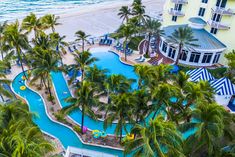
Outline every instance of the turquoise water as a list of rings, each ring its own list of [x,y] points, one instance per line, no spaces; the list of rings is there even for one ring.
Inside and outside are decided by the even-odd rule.
[[[34,121],[39,127],[40,129],[49,133],[53,135],[59,139],[62,143],[65,148],[68,146],[74,146],[79,148],[83,148],[97,151],[101,152],[115,154],[113,155],[123,156],[121,151],[120,151],[98,147],[83,145],[77,136],[71,130],[64,126],[54,122],[49,119],[46,114],[44,104],[39,95],[28,88],[24,91],[20,91],[19,89],[22,83],[18,82],[21,80],[22,74],[20,74],[14,79],[12,86],[15,92],[27,100],[29,104],[30,111],[38,114],[40,118],[35,118]],[[109,52],[98,52],[92,54],[100,60],[95,63],[98,67],[103,68],[107,68],[110,72],[110,74],[122,74],[129,78],[133,78],[137,79],[137,76],[134,74],[132,66],[126,65],[120,62],[118,57],[116,54]],[[57,73],[52,72],[51,74],[56,93],[59,99],[60,104],[64,107],[70,105],[64,101],[67,97],[71,96],[67,85],[62,73],[61,72]],[[103,131],[103,121],[96,121],[85,115],[85,120],[84,125],[93,130],[97,129]],[[78,123],[82,122],[81,121],[81,112],[77,111],[70,115],[72,119]],[[113,134],[116,124],[113,124],[105,131],[109,134]],[[185,139],[189,136],[195,132],[195,130],[190,130],[183,134],[183,138]],[[151,113],[146,119],[147,122],[152,116]],[[126,127],[130,130],[131,126],[130,124]],[[134,87],[137,85],[135,83]]]
[[[31,12],[33,12],[37,14],[38,15],[43,15],[49,13],[68,13],[72,11],[80,12],[78,7],[84,5],[90,5],[98,3],[114,1],[128,1],[126,0],[0,0],[0,21],[11,20],[20,19],[24,17]]]
[[[80,140],[73,131],[68,128],[64,126],[54,122],[49,119],[46,113],[44,104],[41,97],[38,94],[27,88],[25,91],[21,91],[20,88],[23,84],[18,81],[21,81],[23,74],[19,74],[14,80],[12,84],[12,87],[16,93],[28,101],[28,104],[31,112],[37,113],[39,117],[35,117],[33,120],[38,126],[40,129],[58,138],[66,149],[68,146],[72,146],[96,151],[106,153],[110,153],[114,155],[123,156],[121,151],[106,148],[91,146],[86,145],[82,144]]]

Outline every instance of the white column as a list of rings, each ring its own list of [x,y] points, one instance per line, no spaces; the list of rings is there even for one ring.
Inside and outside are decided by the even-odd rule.
[[[191,55],[191,51],[188,51],[186,62],[189,62]]]
[[[210,65],[214,64],[213,63],[214,57],[215,57],[217,52],[213,52],[212,59],[211,57]]]
[[[199,63],[198,61],[199,64],[202,63],[203,58],[204,54],[204,52],[199,52],[200,54]],[[203,64],[205,64],[204,62]]]

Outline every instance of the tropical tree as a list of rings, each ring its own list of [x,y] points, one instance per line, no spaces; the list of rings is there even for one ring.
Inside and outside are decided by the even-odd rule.
[[[3,48],[7,46],[6,45],[4,38],[4,32],[7,25],[7,21],[6,21],[2,23],[0,23],[0,50],[2,61],[4,58],[4,53],[7,51]]]
[[[145,86],[142,85],[146,85],[149,83],[147,83],[151,76],[152,70],[153,70],[150,66],[144,65],[135,65],[134,68],[134,70],[136,74],[138,77],[138,89],[140,89]]]
[[[185,148],[190,148],[184,153],[187,155],[193,156],[196,154],[200,157],[203,153],[207,156],[216,156],[216,155],[220,149],[219,145],[223,140],[220,139],[227,134],[224,133],[226,129],[224,123],[226,119],[225,113],[226,113],[225,109],[221,106],[213,102],[214,103],[208,103],[204,101],[202,101],[197,104],[196,108],[192,111],[192,116],[193,120],[187,123],[183,123],[179,129],[183,132],[190,130],[194,130],[195,132],[190,135],[185,142]]]
[[[62,55],[65,54],[66,54],[66,52],[65,47],[68,46],[68,43],[65,41],[64,40],[66,36],[60,36],[59,33],[52,33],[50,34],[49,34],[51,42],[52,42],[53,48],[55,47],[56,52],[60,55],[61,61],[62,66],[63,64]]]
[[[226,60],[227,58],[229,68],[227,69],[226,76],[229,77],[229,78],[234,84],[235,80],[235,50],[232,50],[230,53],[226,54],[225,55]]]
[[[128,122],[132,122],[133,121],[132,116],[133,118],[132,113],[130,109],[134,107],[134,98],[132,94],[130,93],[122,93],[124,94],[112,95],[111,98],[111,104],[108,105],[108,113],[106,118],[104,122],[104,129],[107,129],[108,126],[113,125],[111,124],[115,121],[117,121],[116,127],[115,129],[115,133],[118,138],[119,135],[119,140],[121,144],[123,132],[123,128],[125,132],[128,133],[128,131],[126,127],[126,123]]]
[[[153,36],[157,37],[156,38],[157,44],[158,44],[160,43],[158,42],[160,38],[161,35],[163,35],[163,30],[159,29],[161,28],[161,24],[158,20],[154,20],[150,18],[148,18],[145,23],[143,27],[143,30],[148,33],[148,43],[147,47],[146,54],[149,54],[150,44],[152,35]],[[158,46],[160,45],[156,45]]]
[[[107,74],[108,70],[106,69],[99,69],[95,64],[94,66],[88,67],[87,68],[85,77],[85,81],[86,79],[87,81],[95,83],[97,87],[99,87],[100,90],[104,90],[105,89],[104,84],[105,81],[107,77]]]
[[[141,0],[135,0],[132,5],[132,15],[136,17],[137,17],[137,18],[139,22],[138,24],[140,25],[145,23],[146,22],[146,18],[149,18],[149,16],[145,14],[145,5],[144,7]]]
[[[38,157],[45,156],[46,154],[54,149],[54,146],[48,141],[44,138],[43,134],[40,130],[32,121],[32,116],[33,116],[28,110],[27,105],[19,101],[15,101],[7,105],[0,105],[0,144],[1,142],[0,149],[0,156],[8,157],[17,156],[21,157],[25,156],[29,156],[29,157],[33,156]]]
[[[23,61],[27,61],[27,60],[24,53],[23,54],[23,50],[26,50],[30,48],[27,36],[24,34],[20,28],[19,22],[17,20],[16,22],[9,25],[5,28],[4,35],[6,37],[4,37],[7,43],[14,51],[15,52],[21,67],[24,75],[27,79],[25,72],[25,70],[23,65]]]
[[[82,41],[82,52],[86,51],[85,50],[85,42],[88,42],[87,38],[91,35],[88,35],[84,32],[80,30],[76,32],[75,35],[77,37],[76,41],[79,41],[77,42]]]
[[[134,105],[135,105],[133,109],[133,115],[135,115],[135,122],[137,123],[141,122],[145,122],[145,119],[150,112],[151,106],[147,103],[149,103],[150,99],[151,98],[149,93],[145,90],[143,89],[139,89],[141,90],[137,90],[133,92],[133,96],[135,97]]]
[[[127,61],[127,55],[126,50],[128,46],[128,44],[132,35],[136,32],[136,29],[129,24],[125,24],[127,25],[122,25],[120,28],[118,32],[118,36],[123,37],[124,37],[123,48],[125,56],[125,61]]]
[[[99,59],[96,58],[91,56],[93,55],[88,51],[85,51],[81,53],[82,52],[76,51],[74,52],[76,53],[73,53],[75,64],[72,64],[68,66],[68,69],[73,71],[73,75],[74,74],[70,79],[70,83],[74,81],[76,78],[78,73],[81,72],[81,81],[83,81],[85,77],[86,71],[85,71],[87,67],[91,65],[96,61]]]
[[[6,80],[6,76],[4,72],[6,68],[6,66],[4,62],[2,61],[0,61],[0,98],[1,96],[2,100],[5,100],[3,99],[3,95],[10,98],[12,97],[11,93],[2,86],[5,84],[10,85],[10,83],[11,81],[7,79]]]
[[[134,152],[133,156],[137,157],[140,156],[151,157],[156,156],[160,157],[175,156],[184,156],[182,152],[182,141],[181,136],[178,131],[175,125],[171,122],[165,121],[163,116],[159,116],[155,119],[150,119],[149,123],[145,126],[140,125],[138,124],[133,128],[131,132],[137,134],[136,138],[134,140],[128,141],[125,144],[125,148],[124,153],[127,154],[133,152]]]
[[[193,33],[192,29],[189,27],[179,27],[178,29],[173,32],[171,36],[168,36],[168,41],[171,43],[175,45],[178,45],[178,52],[175,64],[177,65],[179,61],[179,58],[182,52],[183,48],[187,48],[188,49],[193,47],[197,47],[196,41],[198,41],[198,39],[195,39]]]
[[[45,27],[51,28],[52,32],[55,33],[55,26],[60,25],[60,23],[58,21],[60,17],[58,16],[53,15],[55,14],[46,14],[48,15],[44,15],[41,20],[43,21],[41,22],[47,26]]]
[[[27,16],[23,19],[22,26],[21,26],[24,31],[25,29],[27,34],[32,32],[33,30],[34,32],[35,39],[37,38],[38,34],[38,33],[42,31],[44,26],[43,25],[43,24],[40,19],[39,17],[38,19],[34,13],[29,13],[31,14]]]
[[[81,121],[81,132],[83,135],[84,120],[85,114],[86,114],[93,118],[93,119],[97,117],[92,109],[93,106],[95,106],[99,105],[99,97],[96,93],[97,89],[94,87],[93,83],[87,81],[83,81],[82,83],[81,81],[81,87],[77,89],[75,93],[75,97],[70,97],[66,99],[66,102],[70,103],[70,105],[65,107],[62,109],[62,113],[69,114],[73,112],[77,111],[81,109],[82,114]]]
[[[33,68],[31,72],[32,79],[29,81],[32,83],[38,80],[42,80],[41,81],[47,89],[49,93],[51,101],[53,97],[52,95],[51,88],[52,81],[50,72],[56,72],[62,69],[57,66],[58,60],[59,58],[53,50],[49,49],[44,49],[40,47],[37,46],[33,48],[33,55],[30,56],[30,59],[33,60],[32,67],[33,65]]]
[[[127,24],[128,23],[129,17],[131,14],[131,9],[127,6],[122,6],[119,10],[118,17],[119,15],[121,19],[123,19],[122,23],[124,23],[125,20]]]

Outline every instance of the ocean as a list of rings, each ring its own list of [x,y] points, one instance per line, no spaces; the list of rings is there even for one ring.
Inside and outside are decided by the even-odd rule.
[[[57,13],[55,14],[65,13],[69,12],[78,8],[77,12],[78,11],[80,6],[87,5],[91,5],[99,3],[114,1],[128,1],[126,0],[0,0],[0,22],[6,21],[12,21],[17,19],[21,19],[28,15],[31,11],[38,15],[43,15],[49,13]]]

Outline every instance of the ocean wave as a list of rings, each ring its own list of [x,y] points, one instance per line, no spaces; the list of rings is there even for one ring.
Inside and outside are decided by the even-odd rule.
[[[80,6],[85,5],[90,5],[104,2],[117,1],[127,1],[125,0],[0,0],[0,22],[8,20],[9,21],[11,21],[17,19],[21,19],[31,12],[33,12],[38,15],[42,15],[48,13],[65,13],[65,10],[74,9]]]

